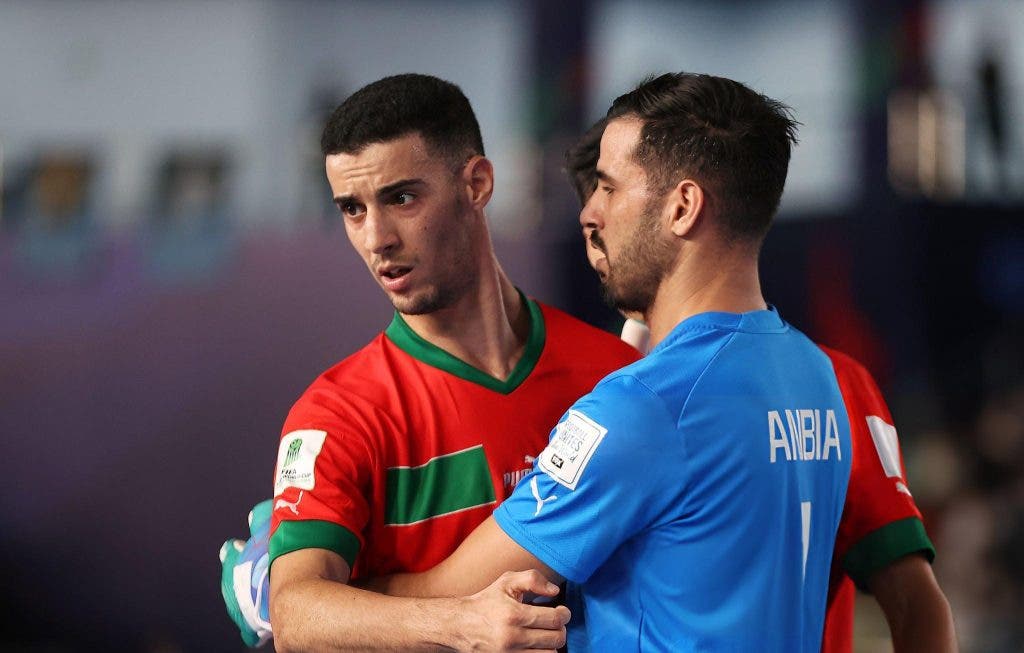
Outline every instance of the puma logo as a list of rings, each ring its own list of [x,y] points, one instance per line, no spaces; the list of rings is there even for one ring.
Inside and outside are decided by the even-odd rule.
[[[524,462],[527,464],[531,464],[531,465],[535,462],[536,458],[536,457],[528,455],[524,455]]]
[[[534,516],[539,515],[545,503],[557,500],[557,496],[553,495],[542,499],[540,496],[537,481],[537,476],[531,477],[530,485],[532,493],[537,502],[536,510]]]
[[[289,508],[296,516],[299,514],[297,507],[302,498],[304,491],[300,491],[298,498],[294,503],[286,501],[283,499],[278,499],[273,507],[275,511],[281,508]]]

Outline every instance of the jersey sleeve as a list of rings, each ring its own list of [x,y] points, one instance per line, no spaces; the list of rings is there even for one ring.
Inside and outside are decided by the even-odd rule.
[[[274,502],[270,546],[270,562],[289,552],[309,548],[329,549],[342,556],[352,569],[362,544],[362,533],[369,519],[370,510],[368,498],[374,457],[367,437],[352,426],[361,423],[356,414],[343,421],[335,412],[316,404],[315,398],[304,397],[293,409],[286,422],[280,444],[275,472]]]
[[[836,558],[841,561],[843,568],[859,587],[864,588],[870,574],[904,556],[919,553],[932,561],[936,552],[925,530],[920,513],[911,494],[904,472],[903,460],[893,419],[877,385],[867,370],[853,359],[841,353],[825,349],[832,361],[850,420],[853,451],[853,458],[846,502],[836,539]]]
[[[657,520],[667,503],[674,503],[685,485],[685,472],[674,419],[657,396],[634,377],[623,375],[608,378],[569,409],[552,431],[548,446],[538,457],[530,474],[520,481],[510,497],[494,513],[497,523],[511,538],[565,578],[583,584],[622,543]]]

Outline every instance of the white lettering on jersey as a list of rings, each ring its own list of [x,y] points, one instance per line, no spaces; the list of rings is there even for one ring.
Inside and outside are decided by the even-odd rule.
[[[281,441],[275,475],[275,496],[281,494],[287,487],[294,487],[303,490],[312,490],[315,484],[314,470],[316,460],[323,446],[326,436],[326,432],[321,430],[298,430],[286,434]]]
[[[806,567],[809,549],[810,539],[810,530],[812,511],[812,503],[804,500],[801,504],[801,528],[802,550],[802,580],[806,579]]]
[[[503,475],[503,482],[505,490],[510,490],[516,486],[520,480],[521,480],[532,471],[532,468],[526,468],[510,472],[505,472]]]
[[[770,462],[774,463],[781,457],[777,452],[781,449],[786,461],[829,460],[831,452],[834,448],[836,460],[842,460],[837,419],[833,410],[825,409],[823,417],[821,409],[785,409],[785,423],[779,411],[769,411],[767,416],[769,436]]]
[[[575,490],[583,472],[607,431],[607,429],[577,410],[570,410],[566,419],[557,425],[548,445],[538,458],[537,466],[557,482],[571,490]]]

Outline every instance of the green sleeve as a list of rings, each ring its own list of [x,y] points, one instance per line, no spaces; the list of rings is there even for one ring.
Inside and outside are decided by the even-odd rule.
[[[923,523],[915,516],[889,523],[864,537],[853,545],[843,557],[842,562],[844,569],[860,589],[866,589],[867,578],[876,571],[907,555],[920,553],[931,563],[935,556],[935,549],[926,532]]]
[[[327,549],[341,555],[352,568],[360,548],[360,542],[356,535],[344,527],[327,521],[317,520],[302,520],[300,521],[282,521],[270,539],[269,556],[271,565],[277,557],[300,549],[315,548]]]

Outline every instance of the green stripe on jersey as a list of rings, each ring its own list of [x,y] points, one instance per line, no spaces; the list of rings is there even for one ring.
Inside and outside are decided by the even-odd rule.
[[[508,394],[515,390],[529,375],[535,367],[543,350],[546,336],[544,321],[540,307],[522,293],[518,291],[530,317],[530,329],[522,356],[507,379],[500,380],[476,368],[416,334],[397,311],[391,323],[385,331],[386,336],[399,348],[409,355],[421,362],[501,394]]]
[[[269,548],[269,557],[271,564],[277,557],[297,550],[311,548],[320,548],[329,550],[341,555],[352,568],[360,548],[360,542],[356,535],[343,526],[323,520],[285,520],[280,523],[270,539]]]
[[[491,504],[496,501],[489,468],[482,444],[462,451],[437,457],[423,465],[415,467],[396,467],[387,469],[385,524],[391,526],[408,525],[473,507]]]
[[[892,522],[874,531],[855,543],[843,557],[842,564],[847,573],[861,589],[865,589],[868,578],[872,573],[909,554],[922,553],[930,563],[935,558],[935,551],[922,522],[917,517],[910,517]]]

